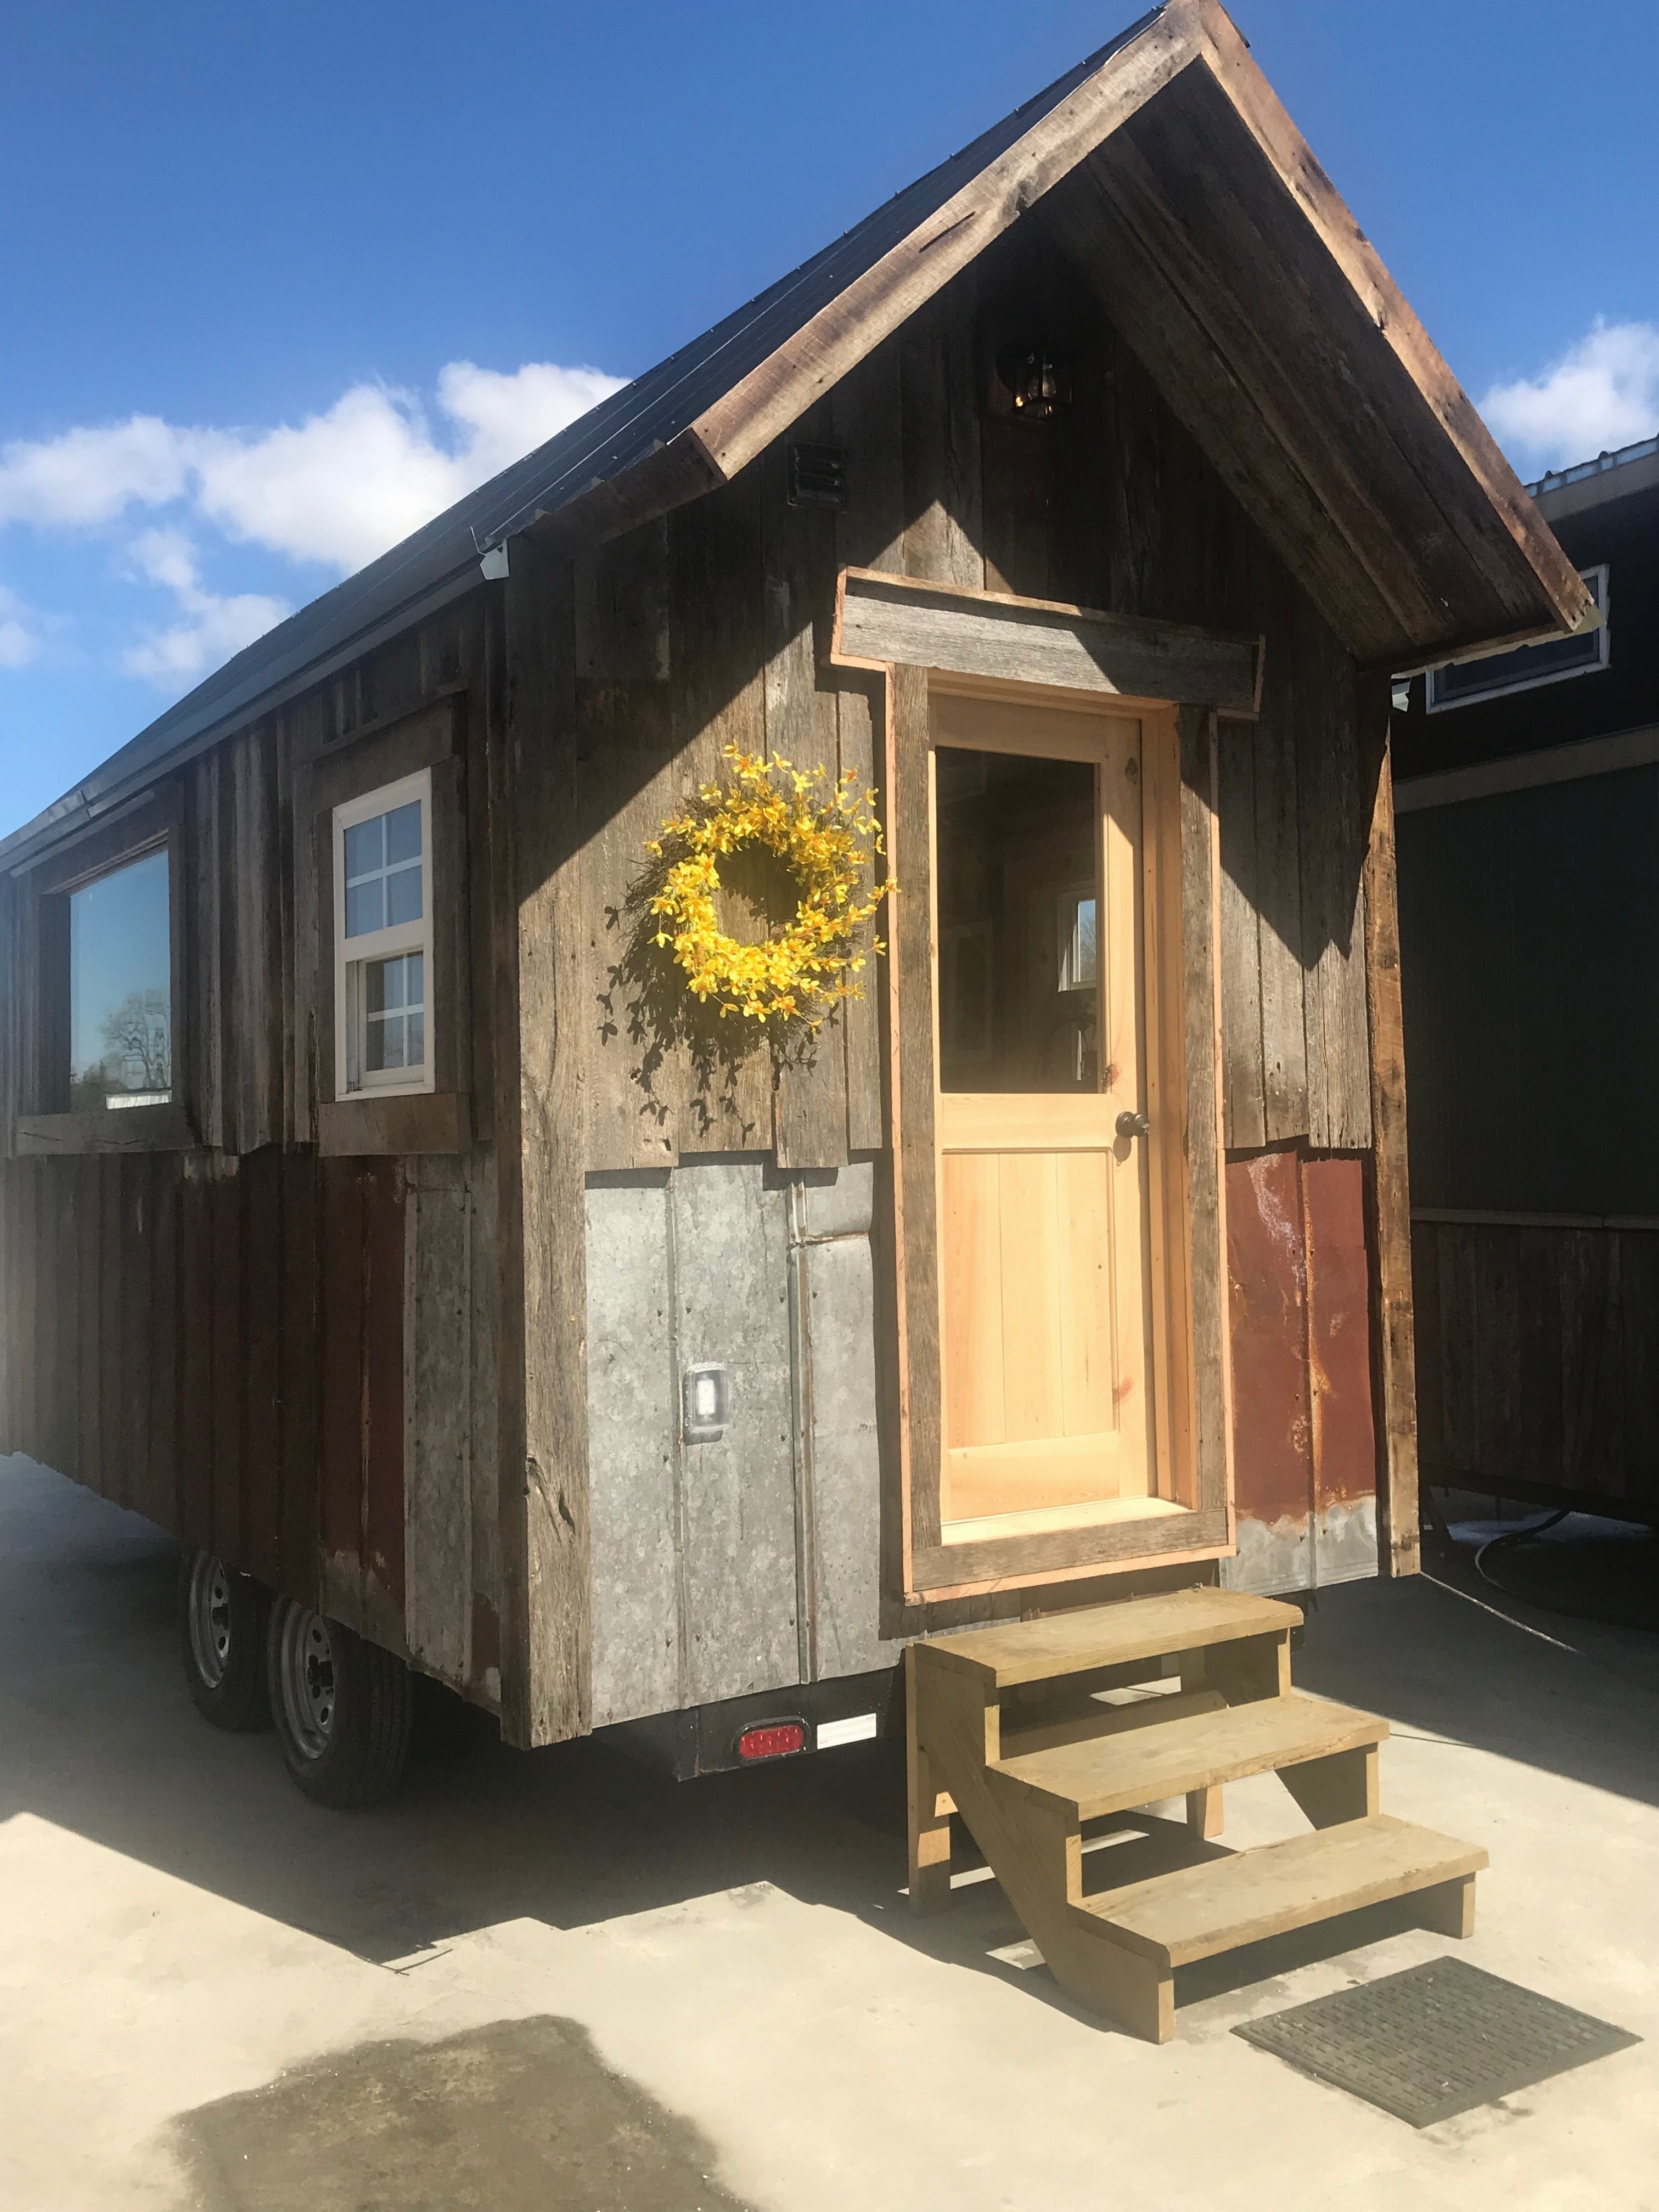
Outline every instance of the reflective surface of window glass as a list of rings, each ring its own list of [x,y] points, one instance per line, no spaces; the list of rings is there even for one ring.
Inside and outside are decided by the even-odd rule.
[[[343,835],[345,889],[345,934],[349,939],[422,918],[421,802],[417,799],[345,829]]]
[[[380,1073],[422,1066],[424,1058],[423,957],[419,952],[365,963],[363,969],[366,1033],[364,1065],[368,1072]]]
[[[172,1086],[171,929],[167,851],[160,848],[70,893],[70,1108],[77,1110],[168,1101]]]
[[[1098,805],[1096,771],[1091,763],[997,754],[941,744],[935,750],[940,1085],[946,1091],[1066,1091],[1098,1088]]]

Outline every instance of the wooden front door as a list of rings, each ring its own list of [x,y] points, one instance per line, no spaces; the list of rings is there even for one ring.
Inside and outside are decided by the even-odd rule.
[[[936,975],[935,1100],[941,1408],[940,1536],[946,1544],[1083,1527],[1180,1509],[1158,1495],[1158,1356],[1153,1291],[1155,1156],[1149,1114],[1141,721],[1127,714],[1058,709],[935,693],[930,715],[933,937]]]

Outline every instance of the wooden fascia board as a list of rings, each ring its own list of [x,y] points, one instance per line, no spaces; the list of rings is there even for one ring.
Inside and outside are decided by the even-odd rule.
[[[694,422],[690,429],[726,478],[734,476],[976,257],[1093,149],[1196,58],[1200,51],[1203,0],[1171,0],[1154,22],[867,270]]]
[[[835,666],[881,671],[901,663],[951,675],[1036,684],[1128,699],[1208,705],[1229,719],[1254,720],[1260,714],[1266,639],[902,576],[878,570],[848,568],[838,575],[830,659]]]
[[[1515,631],[1496,635],[1487,633],[1443,641],[1430,647],[1383,662],[1358,663],[1356,672],[1361,676],[1389,676],[1402,678],[1423,674],[1453,662],[1466,663],[1498,656],[1531,645],[1559,641],[1564,633],[1559,623],[1533,624]],[[1589,619],[1577,624],[1570,634],[1577,635],[1601,627],[1601,617],[1592,599]]]
[[[1353,291],[1366,314],[1413,384],[1534,574],[1559,620],[1545,635],[1576,634],[1593,614],[1594,602],[1486,427],[1250,54],[1246,42],[1218,0],[1194,0],[1194,33],[1199,54]]]

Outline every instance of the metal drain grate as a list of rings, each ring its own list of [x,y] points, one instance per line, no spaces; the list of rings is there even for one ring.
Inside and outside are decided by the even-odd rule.
[[[1641,2038],[1449,1957],[1377,1979],[1236,2027],[1234,2033],[1320,2079],[1344,2088],[1418,2127],[1426,2126],[1638,2043]]]

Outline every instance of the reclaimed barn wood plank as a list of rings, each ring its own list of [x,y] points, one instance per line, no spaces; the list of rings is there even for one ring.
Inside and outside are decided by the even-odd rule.
[[[1257,881],[1262,904],[1259,945],[1266,1141],[1273,1145],[1306,1133],[1309,1123],[1301,932],[1293,684],[1288,671],[1277,682],[1268,674],[1268,704],[1255,732]]]
[[[148,1445],[142,1510],[161,1528],[173,1531],[179,1526],[179,1310],[180,1286],[179,1218],[183,1176],[179,1156],[161,1154],[151,1160],[150,1200],[153,1218],[148,1323],[149,1331]]]
[[[509,973],[497,976],[497,1037],[516,1037],[516,1052],[505,1054],[496,1101],[497,1156],[501,1176],[501,1692],[503,1735],[526,1747],[584,1733],[591,1713],[591,1588],[587,1481],[581,1017],[583,927],[574,748],[545,740],[573,725],[573,612],[568,568],[526,544],[508,578],[508,637],[515,675],[511,736],[491,783],[492,883]]]
[[[1359,788],[1374,793],[1364,880],[1365,959],[1370,1051],[1381,1460],[1378,1495],[1381,1571],[1395,1576],[1414,1573],[1419,1566],[1417,1438],[1412,1316],[1411,1224],[1407,1145],[1406,1092],[1387,679],[1367,678],[1357,695],[1363,766]]]
[[[873,665],[899,662],[968,677],[1037,684],[1143,699],[1212,703],[1235,715],[1254,717],[1260,691],[1261,640],[1057,603],[1013,599],[992,592],[852,569],[843,578],[837,649],[848,659]]]
[[[185,1155],[180,1210],[179,1396],[179,1534],[184,1542],[200,1549],[211,1548],[212,1534],[213,1449],[213,1342],[212,1156],[204,1152]],[[89,1340],[82,1334],[82,1364],[89,1357]]]
[[[114,1158],[109,1164],[117,1176],[120,1230],[120,1413],[122,1447],[122,1502],[134,1511],[145,1511],[148,1484],[151,1337],[155,1229],[154,1187],[157,1155]]]
[[[318,1527],[320,1589],[326,1607],[354,1627],[363,1619],[362,1588],[366,1397],[363,1355],[366,1332],[364,1167],[356,1161],[328,1161],[319,1165],[320,1282],[320,1431],[318,1459],[319,1496]]]
[[[282,1158],[276,1147],[266,1146],[247,1154],[241,1164],[243,1233],[240,1259],[244,1339],[240,1368],[242,1401],[245,1516],[244,1559],[246,1569],[269,1588],[277,1587],[281,1569],[282,1460]]]
[[[847,506],[836,515],[836,567],[872,567],[893,573],[902,567],[904,516],[899,343],[891,338],[871,354],[831,396],[833,434],[845,452],[848,473]],[[851,1151],[878,1151],[886,1143],[882,1101],[883,967],[873,960],[865,970],[863,996],[847,1004],[842,1018],[848,1103],[848,1142]],[[855,772],[863,788],[877,787],[886,772],[878,767],[878,738],[886,710],[883,679],[842,672],[836,695],[839,769]],[[878,807],[884,822],[890,818],[890,793],[882,790]],[[891,927],[889,915],[883,913],[877,931],[884,940]]]
[[[1180,939],[1184,1048],[1187,1210],[1190,1239],[1191,1346],[1196,1417],[1192,1464],[1196,1507],[1227,1511],[1231,1492],[1231,1353],[1228,1341],[1225,1189],[1222,1171],[1221,1002],[1216,951],[1219,872],[1217,727],[1213,713],[1191,706],[1180,710]]]
[[[1254,744],[1247,734],[1230,736],[1218,748],[1218,811],[1222,872],[1220,902],[1225,1128],[1229,1149],[1254,1150],[1267,1142],[1263,1079],[1260,951],[1261,920],[1258,908]]]
[[[250,1528],[246,1455],[246,1336],[242,1299],[246,1231],[244,1221],[245,1190],[238,1157],[227,1154],[216,1157],[209,1182],[210,1257],[211,1400],[201,1408],[200,1418],[210,1425],[212,1437],[211,1548],[233,1565],[246,1557]]]
[[[404,1647],[404,1182],[403,1164],[393,1159],[362,1164],[363,1263],[362,1364],[362,1588],[365,1625],[376,1641],[396,1651]]]
[[[804,770],[823,769],[828,790],[839,774],[837,702],[830,672],[820,681],[820,663],[826,660],[832,619],[836,517],[833,510],[788,502],[788,442],[781,440],[762,458],[765,672],[763,690],[766,754]],[[847,1077],[839,1013],[777,1069],[773,1097],[773,1144],[780,1168],[833,1169],[845,1164],[848,1149]],[[802,440],[827,444],[834,428],[827,404],[810,411],[797,427]]]
[[[726,781],[726,745],[760,756],[765,744],[764,664],[765,657],[761,474],[754,470],[697,506],[674,514],[669,524],[674,574],[672,630],[674,782],[687,794],[705,782]],[[771,1068],[766,1050],[750,1048],[728,1060],[721,1051],[700,1072],[684,1047],[673,1056],[687,1079],[679,1114],[678,1149],[683,1152],[769,1149],[772,1139]]]
[[[100,1382],[105,1349],[101,1330],[100,1267],[101,1253],[100,1162],[94,1158],[84,1158],[76,1162],[76,1232],[80,1358],[78,1371],[79,1401],[78,1437],[82,1480],[102,1494],[108,1495],[102,1419],[103,1400]],[[29,1188],[32,1224],[38,1182],[32,1179]],[[39,1321],[31,1321],[31,1338]]]
[[[584,848],[573,862],[582,887],[577,896],[585,948],[580,1018],[586,1043],[584,1077],[585,1159],[591,1168],[664,1165],[677,1157],[690,1079],[678,1051],[665,1046],[627,968],[626,951],[632,932],[628,898],[647,863],[647,844],[681,798],[683,779],[674,760],[671,546],[667,523],[655,523],[574,562],[574,720],[562,732],[580,792]]]
[[[404,1624],[410,1654],[422,1665],[457,1686],[467,1681],[472,1587],[471,1475],[472,1404],[471,1202],[463,1164],[435,1160],[410,1163],[406,1170],[403,1342]]]
[[[977,276],[971,266],[906,325],[900,343],[905,528],[903,570],[910,576],[982,589],[985,583],[981,500],[978,372],[971,336]]]
[[[322,1444],[319,1428],[321,1292],[323,1264],[320,1250],[319,1182],[322,1171],[312,1154],[286,1152],[282,1158],[282,1269],[280,1328],[281,1463],[280,1555],[276,1587],[314,1609],[319,1594],[318,1571]]]

